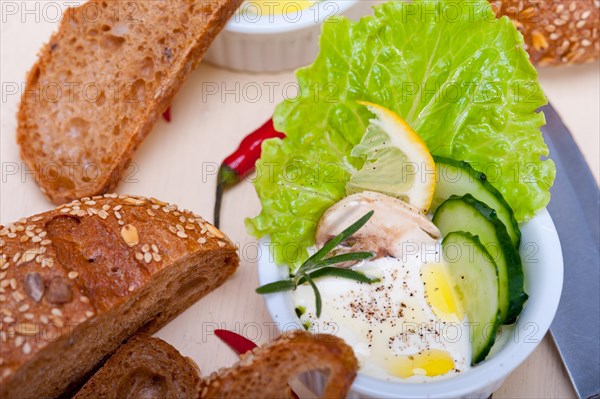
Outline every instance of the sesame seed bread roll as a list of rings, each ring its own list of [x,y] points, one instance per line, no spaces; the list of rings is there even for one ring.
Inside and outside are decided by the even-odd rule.
[[[28,74],[18,114],[17,138],[22,160],[36,173],[36,181],[45,195],[57,205],[79,198],[111,192],[116,186],[138,147],[200,61],[214,39],[243,0],[90,0],[74,8],[68,8],[64,13],[58,30],[41,50],[37,61]]]
[[[73,388],[107,356],[113,353],[121,343],[137,332],[152,333],[206,294],[221,285],[237,269],[239,261],[234,244],[222,233],[199,216],[155,199],[108,194],[72,202],[50,211],[9,224],[0,230],[0,397],[21,399],[56,397]]]
[[[268,344],[254,349],[240,357],[240,361],[230,368],[222,369],[201,381],[200,399],[277,398],[293,398],[288,384],[289,380],[306,372],[315,371],[325,372],[327,379],[320,398],[345,398],[356,376],[358,369],[358,362],[351,347],[338,337],[327,334],[312,334],[301,330],[285,334]]]
[[[507,16],[512,19],[518,30],[523,34],[525,42],[525,50],[529,53],[533,63],[541,66],[554,65],[568,65],[592,62],[598,59],[600,55],[599,21],[600,17],[600,0],[490,0],[498,16]]]

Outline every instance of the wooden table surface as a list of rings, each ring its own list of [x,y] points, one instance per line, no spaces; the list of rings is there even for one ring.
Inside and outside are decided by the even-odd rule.
[[[293,92],[288,83],[295,81],[292,73],[254,75],[227,71],[202,64],[186,84],[173,103],[172,123],[159,122],[152,133],[139,149],[134,159],[135,168],[118,188],[117,192],[152,196],[175,203],[211,218],[215,187],[215,173],[218,163],[237,146],[242,137],[269,118],[275,106],[285,95]],[[157,334],[197,361],[204,374],[233,363],[236,357],[210,333],[216,326],[240,332],[257,341],[264,342],[274,336],[274,328],[262,300],[253,290],[257,286],[256,261],[260,255],[255,239],[249,236],[244,227],[244,218],[258,214],[260,206],[251,184],[245,182],[228,192],[223,202],[222,229],[239,245],[242,262],[237,274],[222,287],[197,303],[164,328]],[[34,61],[36,52],[55,27],[55,20],[14,17],[3,19],[1,29],[1,71],[2,92],[0,136],[0,156],[2,167],[2,180],[0,186],[0,223],[5,224],[21,217],[49,209],[53,206],[41,195],[32,178],[23,168],[15,141],[15,133],[19,94],[11,94],[11,88],[22,84],[26,72]],[[599,64],[560,69],[541,70],[541,81],[550,99],[573,133],[598,180],[599,174]],[[511,375],[494,398],[571,398],[575,396],[551,338],[547,336],[528,360]],[[19,173],[11,173],[15,166]]]

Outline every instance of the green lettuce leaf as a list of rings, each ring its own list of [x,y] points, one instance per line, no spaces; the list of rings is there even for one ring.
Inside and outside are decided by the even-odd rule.
[[[375,14],[354,23],[342,17],[331,18],[324,25],[320,41],[320,53],[313,64],[296,72],[301,94],[278,105],[274,115],[275,127],[288,135],[285,140],[270,140],[264,143],[255,186],[262,205],[262,211],[256,218],[247,220],[247,229],[256,237],[270,235],[276,262],[296,266],[307,257],[306,248],[314,244],[315,228],[322,213],[345,195],[344,187],[351,173],[361,167],[363,161],[350,155],[353,146],[360,142],[372,115],[355,101],[364,100],[383,105],[402,116],[423,139],[433,154],[470,162],[474,168],[485,172],[494,186],[500,190],[514,210],[518,221],[526,221],[550,201],[549,191],[555,176],[555,168],[539,129],[545,122],[543,114],[535,111],[547,101],[537,81],[537,74],[522,47],[523,38],[508,18],[496,19],[488,1],[421,0],[412,2],[393,1],[374,8]]]

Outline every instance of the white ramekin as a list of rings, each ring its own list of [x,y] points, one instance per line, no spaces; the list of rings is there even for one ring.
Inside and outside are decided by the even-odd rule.
[[[249,72],[277,72],[294,69],[312,63],[318,52],[318,42],[322,24],[325,19],[334,15],[344,15],[354,20],[369,13],[374,2],[370,0],[326,0],[318,2],[306,9],[297,11],[292,4],[287,15],[267,15],[255,16],[250,13],[239,11],[234,15],[214,41],[204,57],[204,61],[230,69]],[[244,3],[241,8],[248,7],[248,3]]]
[[[530,296],[516,324],[505,330],[493,349],[493,354],[481,364],[461,374],[451,378],[427,383],[415,384],[391,382],[363,375],[359,372],[347,398],[486,398],[501,386],[507,376],[523,362],[534,350],[547,332],[556,312],[561,294],[563,279],[563,261],[559,238],[549,213],[544,209],[530,221],[521,225],[522,237],[521,248],[526,284],[526,291]],[[289,331],[302,325],[295,314],[290,293],[264,295],[269,312],[281,331]],[[264,239],[261,242],[261,256],[258,263],[259,281],[261,285],[286,278],[289,274],[286,266],[277,267],[268,255],[268,240]]]

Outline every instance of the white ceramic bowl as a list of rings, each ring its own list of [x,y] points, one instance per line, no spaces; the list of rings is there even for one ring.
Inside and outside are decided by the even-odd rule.
[[[556,312],[562,290],[563,276],[563,261],[559,238],[549,213],[544,209],[531,220],[521,226],[522,235],[521,254],[523,261],[526,291],[529,295],[529,299],[516,324],[503,329],[502,336],[496,343],[489,358],[479,365],[459,375],[443,380],[418,384],[391,382],[363,375],[359,372],[348,397],[353,398],[486,398],[501,386],[506,377],[524,361],[534,350],[547,332]],[[273,319],[283,332],[300,327],[289,292],[265,295],[266,305]],[[286,278],[289,274],[286,267],[276,267],[268,253],[268,241],[264,238],[261,242],[263,256],[259,259],[258,266],[259,281],[261,285]]]
[[[204,58],[207,62],[230,69],[251,72],[276,72],[295,69],[308,64],[314,60],[318,52],[318,42],[322,23],[327,18],[334,15],[344,15],[352,19],[357,19],[361,16],[370,13],[371,6],[375,4],[373,0],[323,0],[303,10],[299,10],[292,4],[287,15],[256,15],[244,9],[250,6],[245,2],[213,42]],[[276,2],[285,0],[272,0]]]

